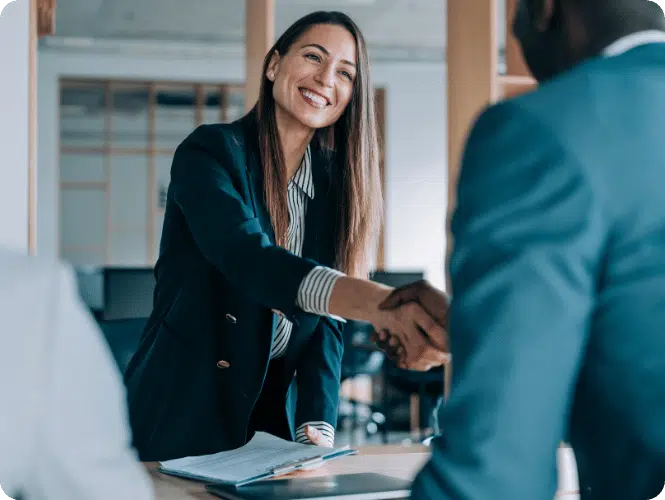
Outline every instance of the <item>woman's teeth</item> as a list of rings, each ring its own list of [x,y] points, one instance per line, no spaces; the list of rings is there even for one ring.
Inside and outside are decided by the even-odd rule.
[[[327,100],[323,97],[310,91],[302,89],[301,93],[311,104],[319,108],[325,108],[328,104]]]

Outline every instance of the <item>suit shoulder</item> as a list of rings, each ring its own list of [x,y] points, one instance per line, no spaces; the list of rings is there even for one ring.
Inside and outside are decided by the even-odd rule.
[[[580,64],[550,81],[542,83],[533,91],[518,96],[510,100],[518,107],[541,123],[548,126],[555,135],[559,132],[567,135],[581,132],[591,123],[597,122],[597,104],[599,96],[598,87],[598,80],[608,69],[612,62],[605,59],[597,58]]]
[[[202,154],[214,161],[217,168],[222,168],[230,173],[242,171],[246,163],[245,150],[246,132],[240,121],[226,124],[205,124],[199,126],[183,140],[176,150],[171,168],[172,178],[174,173],[181,173],[191,175],[193,167],[197,166]]]
[[[229,123],[204,124],[199,126],[187,136],[179,146],[181,148],[195,145],[213,151],[217,150],[239,148],[244,147],[245,141],[245,136],[243,128],[240,121]]]

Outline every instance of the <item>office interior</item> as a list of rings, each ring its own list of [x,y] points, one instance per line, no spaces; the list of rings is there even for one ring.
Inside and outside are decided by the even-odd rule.
[[[533,85],[507,27],[515,0],[199,0],[195,3],[167,0],[31,0],[17,3],[1,18],[0,45],[19,47],[6,56],[0,94],[0,124],[5,162],[0,173],[1,242],[27,253],[65,260],[76,269],[81,297],[101,327],[121,370],[133,352],[152,303],[153,267],[157,259],[170,166],[175,147],[199,124],[232,121],[242,116],[256,100],[261,61],[275,37],[300,16],[316,10],[340,10],[350,15],[363,31],[369,46],[381,144],[385,221],[372,279],[395,286],[425,278],[441,289],[446,289],[445,263],[452,244],[446,228],[454,205],[454,192],[465,135],[476,114],[488,104],[530,89]],[[370,325],[347,323],[337,444],[420,445],[439,431],[434,410],[444,401],[452,370],[447,366],[423,373],[400,370],[369,342]]]

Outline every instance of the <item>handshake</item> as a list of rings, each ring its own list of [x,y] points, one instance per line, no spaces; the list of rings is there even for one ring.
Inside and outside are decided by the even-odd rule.
[[[449,340],[447,331],[448,315],[448,300],[445,294],[423,280],[393,290],[388,297],[379,304],[379,311],[372,323],[375,330],[372,339],[400,368],[421,371],[426,371],[444,364],[450,360]]]

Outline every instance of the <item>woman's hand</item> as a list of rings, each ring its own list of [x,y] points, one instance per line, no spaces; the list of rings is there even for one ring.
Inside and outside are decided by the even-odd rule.
[[[436,322],[418,303],[412,302],[392,310],[382,311],[392,313],[385,315],[379,314],[372,323],[375,327],[376,333],[372,338],[400,368],[421,371],[426,371],[447,363],[450,359],[447,334],[443,326]]]
[[[325,447],[333,447],[325,438],[320,431],[311,425],[307,425],[305,429],[305,435],[313,445]]]

